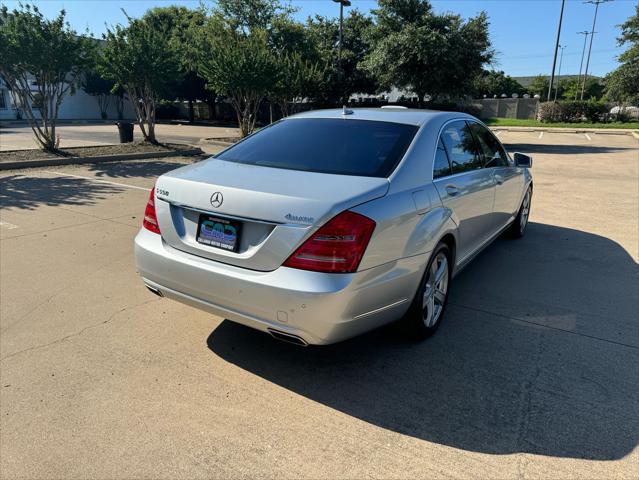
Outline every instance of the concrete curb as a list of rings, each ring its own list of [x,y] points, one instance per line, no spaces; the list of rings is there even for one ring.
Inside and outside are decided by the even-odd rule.
[[[147,152],[109,155],[82,157],[73,157],[51,158],[21,161],[10,161],[0,162],[0,171],[7,170],[42,167],[97,163],[111,162],[129,160],[137,160],[153,158],[163,158],[181,156],[191,156],[200,155],[205,153],[199,148],[191,148],[189,149],[163,152]]]
[[[602,135],[635,135],[634,131],[630,129],[606,129],[588,128],[578,129],[558,127],[518,127],[514,126],[510,127],[506,126],[489,126],[490,129],[494,131],[521,132],[534,132],[557,133],[594,133]]]
[[[639,139],[639,131],[632,131],[631,133],[634,138]]]

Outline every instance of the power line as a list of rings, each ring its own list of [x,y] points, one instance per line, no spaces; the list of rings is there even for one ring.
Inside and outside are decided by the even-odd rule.
[[[603,3],[606,3],[613,0],[588,0],[583,3],[595,4],[595,11],[593,19],[593,23],[591,31],[589,51],[588,53],[581,91],[581,100],[583,100],[588,71],[592,49],[593,41],[595,34],[595,29],[599,5]]]

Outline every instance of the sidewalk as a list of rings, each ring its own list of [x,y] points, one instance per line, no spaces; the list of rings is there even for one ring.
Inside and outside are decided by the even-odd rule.
[[[559,133],[592,133],[608,135],[632,135],[639,139],[639,134],[636,130],[628,129],[617,129],[595,128],[577,128],[555,127],[531,127],[509,126],[489,126],[490,130],[497,131],[522,132],[536,132]]]

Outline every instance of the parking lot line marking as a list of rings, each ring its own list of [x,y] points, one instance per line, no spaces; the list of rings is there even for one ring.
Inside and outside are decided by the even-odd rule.
[[[538,137],[539,139],[543,138],[544,132],[545,131],[541,131]]]
[[[123,187],[141,190],[148,192],[152,189],[148,188],[132,185],[115,182],[105,180],[97,179],[94,177],[83,176],[60,172],[52,171],[41,171],[41,173],[50,173],[55,174],[59,176],[65,176],[85,179],[101,183],[104,183]]]
[[[0,221],[0,227],[2,227],[12,230],[10,229],[14,229],[18,228],[18,226],[14,224],[12,224],[8,222]]]
[[[496,130],[495,135],[498,137],[504,132],[500,130],[498,131],[497,132]]]
[[[585,135],[586,139],[588,139],[590,142],[592,139],[587,133],[583,134]]]

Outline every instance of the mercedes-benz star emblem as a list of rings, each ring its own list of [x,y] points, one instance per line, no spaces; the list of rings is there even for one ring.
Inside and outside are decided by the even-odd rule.
[[[223,203],[223,196],[221,192],[216,192],[211,196],[210,201],[211,205],[215,208],[219,208]]]

